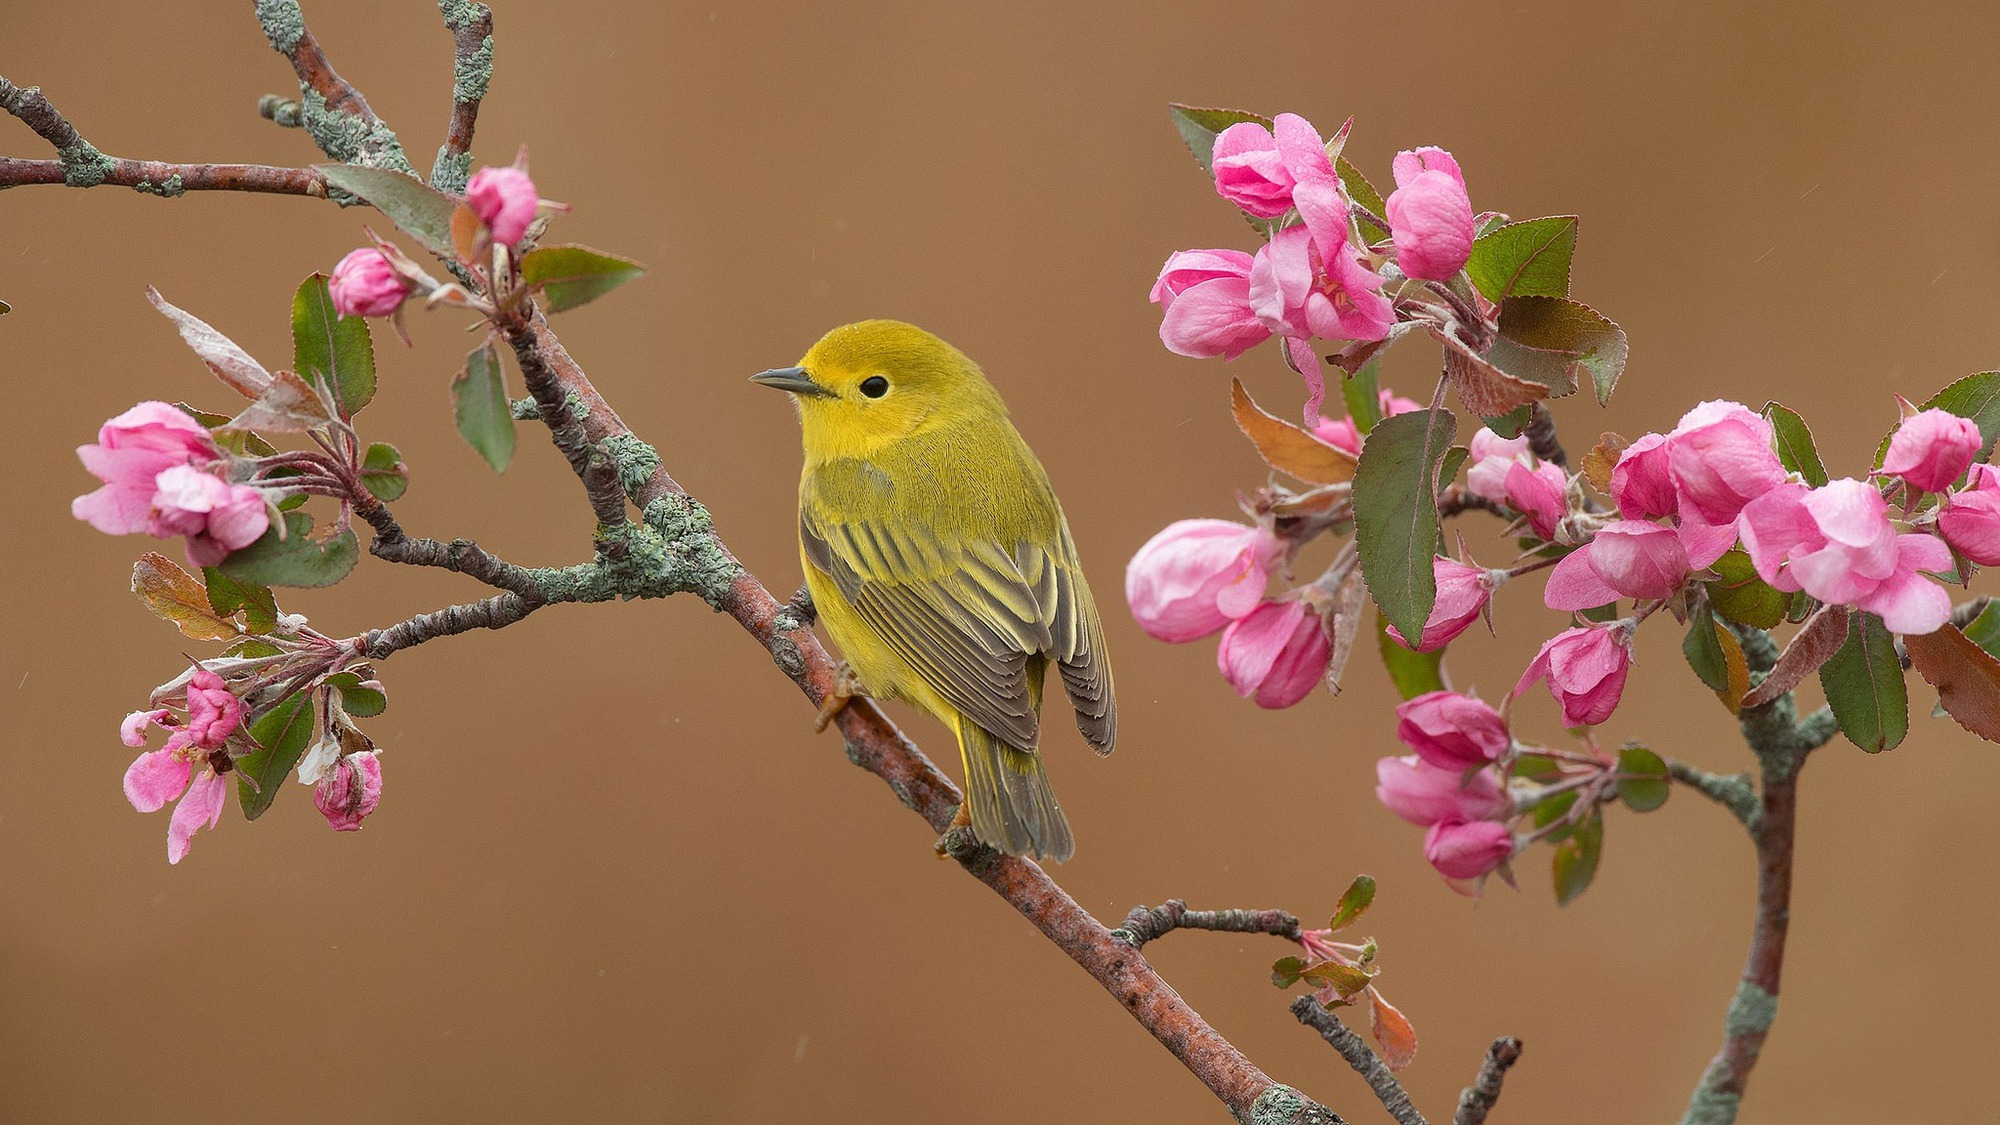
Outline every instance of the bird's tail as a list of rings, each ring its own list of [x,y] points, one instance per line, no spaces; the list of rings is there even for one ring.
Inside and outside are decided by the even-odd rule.
[[[1032,854],[1041,859],[1065,862],[1075,851],[1072,831],[1057,802],[1040,754],[1011,747],[972,721],[959,716],[955,724],[966,771],[969,818],[975,835],[983,842],[1014,856]]]

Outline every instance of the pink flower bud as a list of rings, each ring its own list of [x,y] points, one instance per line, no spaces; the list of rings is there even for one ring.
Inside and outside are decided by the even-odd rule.
[[[1669,465],[1684,515],[1691,509],[1707,524],[1725,524],[1734,520],[1746,504],[1786,480],[1786,474],[1773,449],[1770,423],[1740,404],[1720,400],[1701,403],[1686,414],[1668,439]]]
[[[1426,835],[1424,847],[1426,860],[1444,877],[1451,880],[1471,880],[1490,874],[1513,854],[1515,843],[1513,835],[1506,825],[1490,820],[1476,821],[1446,821],[1435,824]]]
[[[1501,820],[1512,812],[1512,802],[1493,769],[1480,769],[1461,782],[1464,770],[1439,769],[1413,755],[1379,758],[1377,765],[1378,785],[1375,792],[1379,801],[1394,814],[1415,825],[1427,827],[1445,821]]]
[[[1412,647],[1395,627],[1389,627],[1388,632],[1397,642],[1420,652],[1430,652],[1448,643],[1478,619],[1484,610],[1494,589],[1509,578],[1505,571],[1491,570],[1436,556],[1433,560],[1436,599],[1418,644]]]
[[[1575,728],[1604,722],[1617,706],[1629,671],[1630,656],[1627,639],[1621,629],[1600,625],[1571,628],[1545,642],[1512,692],[1516,697],[1537,681],[1546,679],[1552,694],[1561,706],[1564,725]]]
[[[1900,476],[1912,486],[1926,492],[1943,492],[1964,475],[1977,456],[1982,444],[1981,434],[1976,424],[1970,420],[1940,409],[1928,409],[1907,418],[1892,436],[1889,448],[1879,473]]]
[[[129,534],[149,530],[157,477],[172,466],[209,464],[223,456],[204,426],[177,408],[163,402],[151,401],[138,404],[101,426],[97,444],[79,447],[77,453],[85,468],[105,483],[103,487],[72,502],[72,514],[106,534]]]
[[[1386,218],[1392,228],[1397,264],[1408,277],[1426,280],[1446,280],[1457,274],[1469,258],[1475,228],[1472,209],[1460,169],[1452,155],[1441,148],[1429,147],[1398,153],[1391,167],[1397,188],[1385,202]]]
[[[1567,477],[1560,468],[1552,464],[1542,463],[1532,468],[1517,463],[1509,466],[1506,477],[1506,504],[1527,518],[1534,534],[1544,540],[1554,540],[1558,528],[1567,513]]]
[[[1364,440],[1352,415],[1345,415],[1336,420],[1321,419],[1314,431],[1321,440],[1358,457]],[[1379,391],[1379,409],[1383,418],[1423,409],[1424,405],[1397,395],[1388,388]]]
[[[1501,438],[1489,428],[1483,427],[1471,437],[1468,448],[1467,488],[1474,494],[1497,504],[1507,504],[1507,476],[1513,465],[1518,464],[1532,468],[1538,463],[1529,450],[1530,440],[1524,434],[1508,440]]]
[[[1396,736],[1425,762],[1436,768],[1457,773],[1501,758],[1513,745],[1506,722],[1493,707],[1476,698],[1442,690],[1419,695],[1398,706]]]
[[[316,783],[314,795],[315,805],[335,831],[354,831],[361,829],[363,819],[375,811],[381,796],[382,776],[378,752],[364,751],[344,756]]]
[[[1207,358],[1219,355],[1230,360],[1271,335],[1248,305],[1251,255],[1238,250],[1182,250],[1168,258],[1149,298],[1163,310],[1159,337],[1170,352],[1193,358]]]
[[[1194,519],[1172,523],[1141,547],[1128,565],[1126,591],[1131,610],[1142,630],[1155,639],[1177,644],[1209,635],[1255,609],[1263,596],[1271,570],[1284,548],[1267,530],[1222,520]]]
[[[1265,602],[1245,617],[1231,623],[1224,632],[1218,647],[1218,667],[1238,695],[1269,709],[1291,707],[1304,699],[1324,675],[1332,646],[1318,614],[1308,612],[1303,602],[1295,601]]]
[[[1622,521],[1601,528],[1590,543],[1561,560],[1550,574],[1545,590],[1545,603],[1552,609],[1577,611],[1608,604],[1621,598],[1650,599],[1667,597],[1679,589],[1690,573],[1688,554],[1677,531],[1650,522]]]
[[[494,243],[511,246],[519,242],[534,219],[540,203],[534,183],[524,171],[510,167],[486,167],[475,172],[467,183],[465,195],[467,205],[487,226]]]
[[[186,536],[186,557],[197,567],[217,565],[233,551],[255,542],[269,528],[269,513],[262,493],[254,487],[230,483],[194,467],[179,464],[158,474],[147,531],[156,537]]]
[[[1965,487],[1947,496],[1938,516],[1938,529],[1950,546],[1971,561],[1980,565],[2000,565],[2000,473],[1987,465],[1974,465]]]
[[[1647,433],[1631,443],[1621,454],[1611,476],[1611,494],[1621,513],[1627,520],[1647,520],[1676,514],[1678,502],[1670,469],[1666,435]]]
[[[398,273],[381,250],[371,247],[352,250],[336,266],[329,282],[330,296],[336,310],[341,316],[388,316],[396,311],[411,291],[411,284]]]
[[[1745,507],[1738,525],[1746,548],[1761,578],[1782,591],[1803,590],[1824,602],[1850,605],[1880,615],[1892,633],[1925,634],[1938,629],[1950,616],[1950,598],[1939,585],[1923,577],[1921,571],[1948,571],[1953,567],[1948,548],[1934,536],[1916,533],[1898,534],[1888,518],[1886,502],[1877,488],[1855,479],[1840,479],[1813,491],[1792,483],[1775,488]]]
[[[1272,130],[1256,122],[1239,122],[1223,130],[1214,140],[1211,165],[1218,194],[1246,212],[1261,218],[1277,218],[1293,207],[1292,192],[1296,182]],[[1295,115],[1283,114],[1274,125],[1288,118],[1301,122]]]
[[[230,692],[223,678],[207,668],[197,668],[190,680],[187,693],[189,718],[186,728],[191,744],[206,751],[221,748],[228,736],[238,728],[243,718],[242,703]]]

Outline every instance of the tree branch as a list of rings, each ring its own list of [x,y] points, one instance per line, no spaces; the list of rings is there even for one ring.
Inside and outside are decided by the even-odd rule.
[[[1483,1125],[1488,1114],[1498,1099],[1505,1074],[1518,1059],[1523,1048],[1519,1038],[1503,1037],[1494,1041],[1472,1084],[1461,1092],[1458,1108],[1452,1120],[1452,1125]]]
[[[430,178],[432,188],[455,194],[464,192],[470,169],[470,153],[479,106],[489,87],[492,74],[494,44],[490,9],[484,4],[458,0],[439,0],[438,6],[455,39],[453,101],[446,139],[436,158]]]
[[[255,15],[272,48],[289,59],[301,89],[299,121],[322,151],[333,160],[415,173],[396,134],[376,115],[360,92],[337,72],[305,22],[297,0],[254,0]]]
[[[371,554],[393,563],[440,568],[467,575],[493,587],[529,598],[540,599],[541,587],[527,569],[500,559],[481,548],[473,541],[462,538],[446,543],[432,539],[408,537],[386,505],[378,501],[366,504],[357,501],[353,509],[374,528],[376,534],[370,546]]]
[[[1296,997],[1289,1008],[1299,1022],[1317,1031],[1369,1085],[1384,1108],[1401,1125],[1428,1125],[1426,1118],[1418,1111],[1396,1077],[1364,1041],[1311,994]]]
[[[1748,773],[1726,776],[1710,773],[1679,761],[1669,760],[1666,765],[1672,779],[1690,787],[1729,810],[1745,828],[1755,832],[1760,813],[1757,793]]]
[[[1296,942],[1300,936],[1301,924],[1296,916],[1281,910],[1190,911],[1183,900],[1175,898],[1156,908],[1136,906],[1112,935],[1137,949],[1175,929],[1195,929],[1222,932],[1271,934]]]
[[[547,603],[511,593],[503,593],[474,603],[453,606],[434,612],[422,614],[385,629],[371,630],[361,636],[362,655],[375,660],[384,659],[400,650],[435,639],[480,629],[499,629],[519,621]]]

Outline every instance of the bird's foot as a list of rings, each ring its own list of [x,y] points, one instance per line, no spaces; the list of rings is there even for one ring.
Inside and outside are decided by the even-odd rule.
[[[971,822],[969,810],[969,802],[962,802],[953,818],[934,846],[934,853],[939,860],[950,858],[954,830],[961,829],[971,830]]]
[[[786,604],[800,628],[809,628],[817,621],[817,608],[808,585],[802,583],[791,597]]]
[[[867,695],[865,687],[847,662],[843,660],[835,666],[833,687],[822,701],[814,723],[814,732],[823,732],[848,705],[852,698]]]

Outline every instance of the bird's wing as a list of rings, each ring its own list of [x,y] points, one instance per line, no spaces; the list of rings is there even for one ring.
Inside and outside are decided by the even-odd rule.
[[[1033,749],[1038,741],[1038,717],[1027,683],[1029,657],[1051,649],[1052,636],[1038,597],[1007,552],[987,543],[949,543],[922,529],[908,529],[873,519],[815,517],[809,506],[801,508],[800,535],[808,561],[832,579],[859,615],[926,683],[966,717],[1018,749]]]
[[[1060,539],[1053,549],[1018,547],[1014,555],[1021,574],[1033,590],[1051,638],[1049,654],[1056,659],[1082,735],[1100,753],[1111,753],[1116,739],[1115,699],[1102,625],[1065,522],[1060,524]]]

